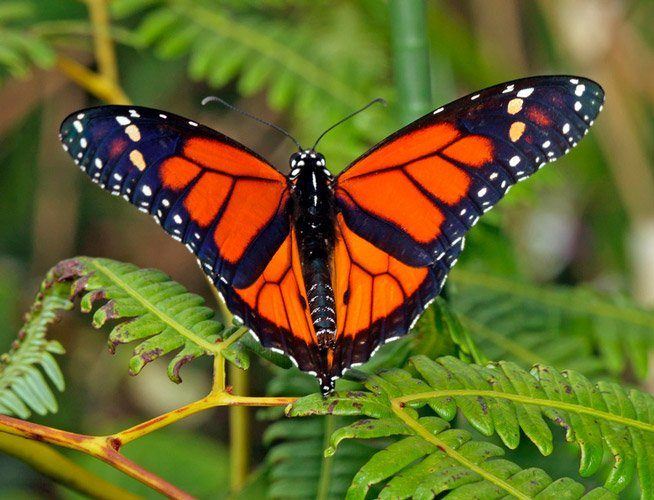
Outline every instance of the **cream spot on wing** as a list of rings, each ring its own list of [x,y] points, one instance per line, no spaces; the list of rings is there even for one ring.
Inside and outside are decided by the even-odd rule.
[[[132,141],[136,142],[140,140],[141,138],[141,134],[139,129],[136,125],[132,124],[131,124],[125,128],[125,132]]]
[[[146,164],[143,156],[141,152],[137,150],[132,150],[129,155],[129,158],[132,163],[138,170],[142,171],[146,168]]]
[[[509,114],[514,115],[521,111],[523,104],[524,101],[520,98],[515,98],[508,102],[507,110]]]
[[[517,121],[512,123],[509,131],[509,135],[512,142],[518,141],[524,132],[526,127],[524,122]]]

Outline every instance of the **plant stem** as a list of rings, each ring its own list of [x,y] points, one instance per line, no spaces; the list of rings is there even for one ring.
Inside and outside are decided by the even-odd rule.
[[[134,500],[140,498],[126,490],[114,485],[102,478],[86,470],[49,446],[26,438],[0,432],[0,451],[23,461],[35,470],[59,483],[88,497],[111,500]]]
[[[83,452],[103,461],[161,493],[170,497],[185,499],[192,498],[189,494],[169,483],[158,476],[146,470],[117,452],[108,440],[101,437],[73,433],[25,421],[0,414],[0,431],[34,440],[38,440]]]
[[[218,406],[285,406],[295,401],[296,398],[253,397],[233,395],[223,391],[216,394],[211,394],[197,401],[120,432],[107,436],[95,436],[75,433],[25,421],[0,414],[0,436],[4,433],[44,442],[79,451],[97,458],[167,496],[178,498],[190,498],[190,495],[131,461],[118,452],[121,446],[196,413]]]
[[[321,462],[321,468],[318,488],[316,498],[318,500],[327,500],[329,496],[331,481],[331,475],[333,463],[333,455],[327,456],[323,456]],[[324,418],[324,428],[323,450],[329,449],[330,439],[335,429],[335,417],[332,415],[326,415]]]
[[[402,123],[408,123],[431,109],[431,92],[428,43],[426,20],[426,4],[424,0],[390,0],[391,28],[395,85],[398,93],[398,99],[400,110],[399,116]]]
[[[251,444],[250,442],[249,415],[248,409],[244,406],[230,406],[229,411],[230,437],[230,489],[232,494],[238,493],[246,483],[248,475]],[[242,397],[247,396],[249,387],[248,373],[232,364],[229,364],[229,381],[233,391],[235,393]]]
[[[118,87],[118,73],[115,52],[110,33],[108,8],[106,0],[86,0],[89,12],[90,19],[93,31],[94,41],[95,56],[100,72],[114,87]]]
[[[73,59],[59,54],[55,63],[57,68],[66,76],[80,87],[96,97],[107,102],[118,104],[128,104],[129,100],[122,90],[104,77],[90,70],[86,67]]]

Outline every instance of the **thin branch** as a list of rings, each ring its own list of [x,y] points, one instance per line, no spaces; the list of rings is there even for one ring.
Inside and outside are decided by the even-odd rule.
[[[115,52],[110,33],[108,8],[106,0],[86,0],[86,1],[93,30],[95,55],[99,68],[100,74],[104,76],[113,87],[118,87],[118,73]]]
[[[121,446],[196,413],[218,406],[253,406],[257,407],[274,406],[286,406],[294,402],[297,398],[251,397],[234,395],[223,391],[205,397],[199,400],[135,426],[108,436],[96,436],[74,433],[6,416],[0,414],[0,432],[48,443],[82,452],[102,460],[121,471],[163,494],[177,498],[192,498],[188,494],[154,474],[142,468],[119,453]]]
[[[91,436],[69,432],[25,421],[0,414],[0,431],[17,436],[48,443],[80,451],[103,461],[161,493],[168,496],[183,499],[192,499],[189,494],[169,483],[131,461],[119,453],[105,440],[101,437]]]
[[[102,76],[88,69],[87,67],[68,57],[63,55],[58,55],[55,64],[58,69],[72,81],[85,90],[96,97],[107,102],[118,104],[128,104],[129,100],[120,87],[115,86],[113,83]]]
[[[35,470],[57,482],[86,496],[94,498],[110,500],[135,500],[141,498],[124,489],[113,484],[81,467],[71,460],[49,446],[45,444],[11,434],[0,432],[0,451],[16,458],[27,464]]]
[[[329,497],[332,475],[332,471],[334,463],[334,459],[333,455],[328,456],[323,455],[321,462],[321,467],[317,492],[316,499],[319,500],[327,500]],[[322,450],[327,450],[330,446],[330,440],[335,428],[335,417],[332,415],[326,415],[324,418],[324,425],[325,425]]]
[[[243,405],[233,405],[229,410],[230,458],[230,490],[232,494],[238,493],[244,486],[248,478],[251,446],[249,419],[249,410]],[[247,372],[239,368],[233,364],[229,364],[229,381],[233,391],[241,397],[246,396],[249,388]]]

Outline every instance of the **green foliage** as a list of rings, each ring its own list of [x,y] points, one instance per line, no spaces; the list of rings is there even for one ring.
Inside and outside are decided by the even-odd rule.
[[[281,408],[263,409],[258,414],[261,419],[275,420],[264,433],[263,441],[269,448],[265,462],[268,467],[268,486],[267,494],[272,498],[322,499],[343,497],[356,472],[379,448],[368,443],[349,442],[345,447],[339,448],[338,453],[327,456],[324,451],[334,430],[354,422],[351,418],[331,416],[325,418],[287,419],[278,420],[284,415]],[[315,379],[307,374],[294,370],[278,370],[268,384],[266,393],[276,396],[285,396],[303,394],[309,394],[315,390]]]
[[[93,313],[93,326],[100,329],[107,320],[128,319],[114,326],[109,336],[109,347],[112,351],[120,344],[139,342],[130,361],[130,372],[136,376],[145,365],[171,352],[177,352],[168,365],[168,377],[175,382],[181,382],[179,372],[184,365],[206,354],[216,351],[218,341],[238,332],[239,327],[227,328],[213,319],[214,312],[205,306],[203,297],[190,293],[159,270],[141,269],[136,266],[105,259],[79,257],[62,262],[55,267],[55,272],[60,280],[73,281],[71,295],[83,294],[80,305],[83,312],[90,312],[97,301],[107,301]],[[249,362],[246,353],[241,349],[229,348],[222,354],[239,367],[247,367]]]
[[[24,28],[32,22],[38,6],[30,2],[20,1],[4,1],[0,7],[0,84],[7,77],[24,78],[29,75],[33,66],[44,68],[50,68],[54,62],[54,53],[47,43],[39,36]]]
[[[340,448],[337,453],[329,456],[324,456],[325,440],[332,434],[332,430],[348,422],[339,417],[329,416],[322,418],[311,418],[299,420],[280,420],[269,426],[264,435],[264,444],[273,445],[267,456],[267,461],[270,465],[270,486],[268,492],[269,498],[323,499],[332,498],[337,499],[343,497],[351,482],[354,475],[376,450],[371,446],[356,442],[350,442]]]
[[[532,285],[512,279],[457,268],[452,274],[452,304],[470,335],[476,339],[482,351],[492,359],[514,361],[526,368],[538,362],[561,368],[571,368],[590,376],[619,376],[629,368],[638,379],[644,379],[648,372],[648,354],[654,347],[654,313],[643,309],[626,299],[604,297],[587,289]]]
[[[14,340],[9,351],[0,357],[0,413],[17,416],[24,419],[29,417],[32,411],[42,415],[57,411],[57,402],[48,381],[60,391],[64,389],[64,378],[53,354],[63,354],[64,350],[60,343],[54,340],[48,340],[45,335],[48,326],[57,320],[59,312],[72,308],[72,304],[68,299],[68,287],[62,285],[56,281],[54,274],[50,272],[42,284],[37,298],[28,314],[16,340]]]
[[[307,3],[300,8],[292,7],[273,9],[240,8],[238,3],[218,9],[210,0],[195,2],[187,0],[140,0],[135,2],[118,1],[113,4],[114,13],[121,18],[146,8],[146,13],[140,13],[137,33],[143,43],[153,47],[157,56],[168,60],[188,55],[189,76],[196,81],[203,81],[212,87],[221,88],[234,81],[239,94],[246,96],[265,90],[271,107],[277,110],[290,110],[301,122],[301,143],[309,143],[325,128],[379,94],[389,93],[382,82],[387,73],[386,59],[376,33],[367,26],[368,10],[365,6],[343,3],[334,9],[326,2]],[[364,152],[367,140],[381,138],[392,126],[388,113],[372,111],[345,124],[336,133],[339,139],[330,146],[327,140],[322,147],[337,170],[353,160],[352,151]],[[319,37],[321,44],[314,43]]]
[[[433,361],[423,355],[410,359],[410,372],[403,370],[389,370],[371,378],[366,384],[367,391],[339,392],[325,399],[313,394],[297,401],[287,413],[291,416],[324,415],[364,415],[376,419],[370,424],[359,424],[371,437],[393,434],[414,434],[413,441],[444,431],[431,429],[421,423],[420,419],[427,407],[444,421],[452,421],[460,411],[473,428],[486,436],[496,434],[507,448],[514,449],[519,445],[521,432],[546,456],[553,451],[553,436],[548,421],[563,428],[567,440],[578,445],[581,453],[579,473],[584,477],[594,475],[600,470],[605,453],[614,461],[604,485],[608,490],[618,494],[638,474],[643,498],[650,498],[654,492],[651,480],[654,475],[652,456],[654,452],[654,397],[634,389],[628,391],[616,383],[604,382],[592,383],[582,375],[573,371],[560,372],[553,368],[536,365],[530,373],[509,362],[501,362],[484,366],[469,364],[450,356]],[[365,433],[350,430],[338,430],[332,437],[334,447],[342,437],[366,437]],[[386,480],[414,461],[410,460],[399,469],[388,467],[378,481]],[[480,473],[464,461],[446,450],[445,455],[458,461],[458,466]],[[403,475],[410,475],[416,488],[420,481],[419,470],[404,470]],[[432,450],[428,447],[421,457]],[[352,487],[357,491],[356,479]],[[540,483],[542,490],[548,483]]]

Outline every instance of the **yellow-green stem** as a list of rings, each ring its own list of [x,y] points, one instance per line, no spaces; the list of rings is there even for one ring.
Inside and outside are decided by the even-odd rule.
[[[230,406],[229,411],[230,433],[230,489],[232,494],[238,493],[242,488],[247,480],[249,469],[250,451],[251,445],[250,440],[249,417],[249,410],[244,406]],[[241,397],[246,397],[249,389],[248,373],[231,364],[229,366],[229,382],[233,392]]]
[[[321,462],[321,467],[319,483],[316,498],[318,500],[327,500],[329,496],[331,481],[331,476],[333,464],[333,455],[328,456],[323,456]],[[323,450],[325,450],[329,447],[331,436],[335,429],[335,417],[332,415],[325,415],[324,427]]]

